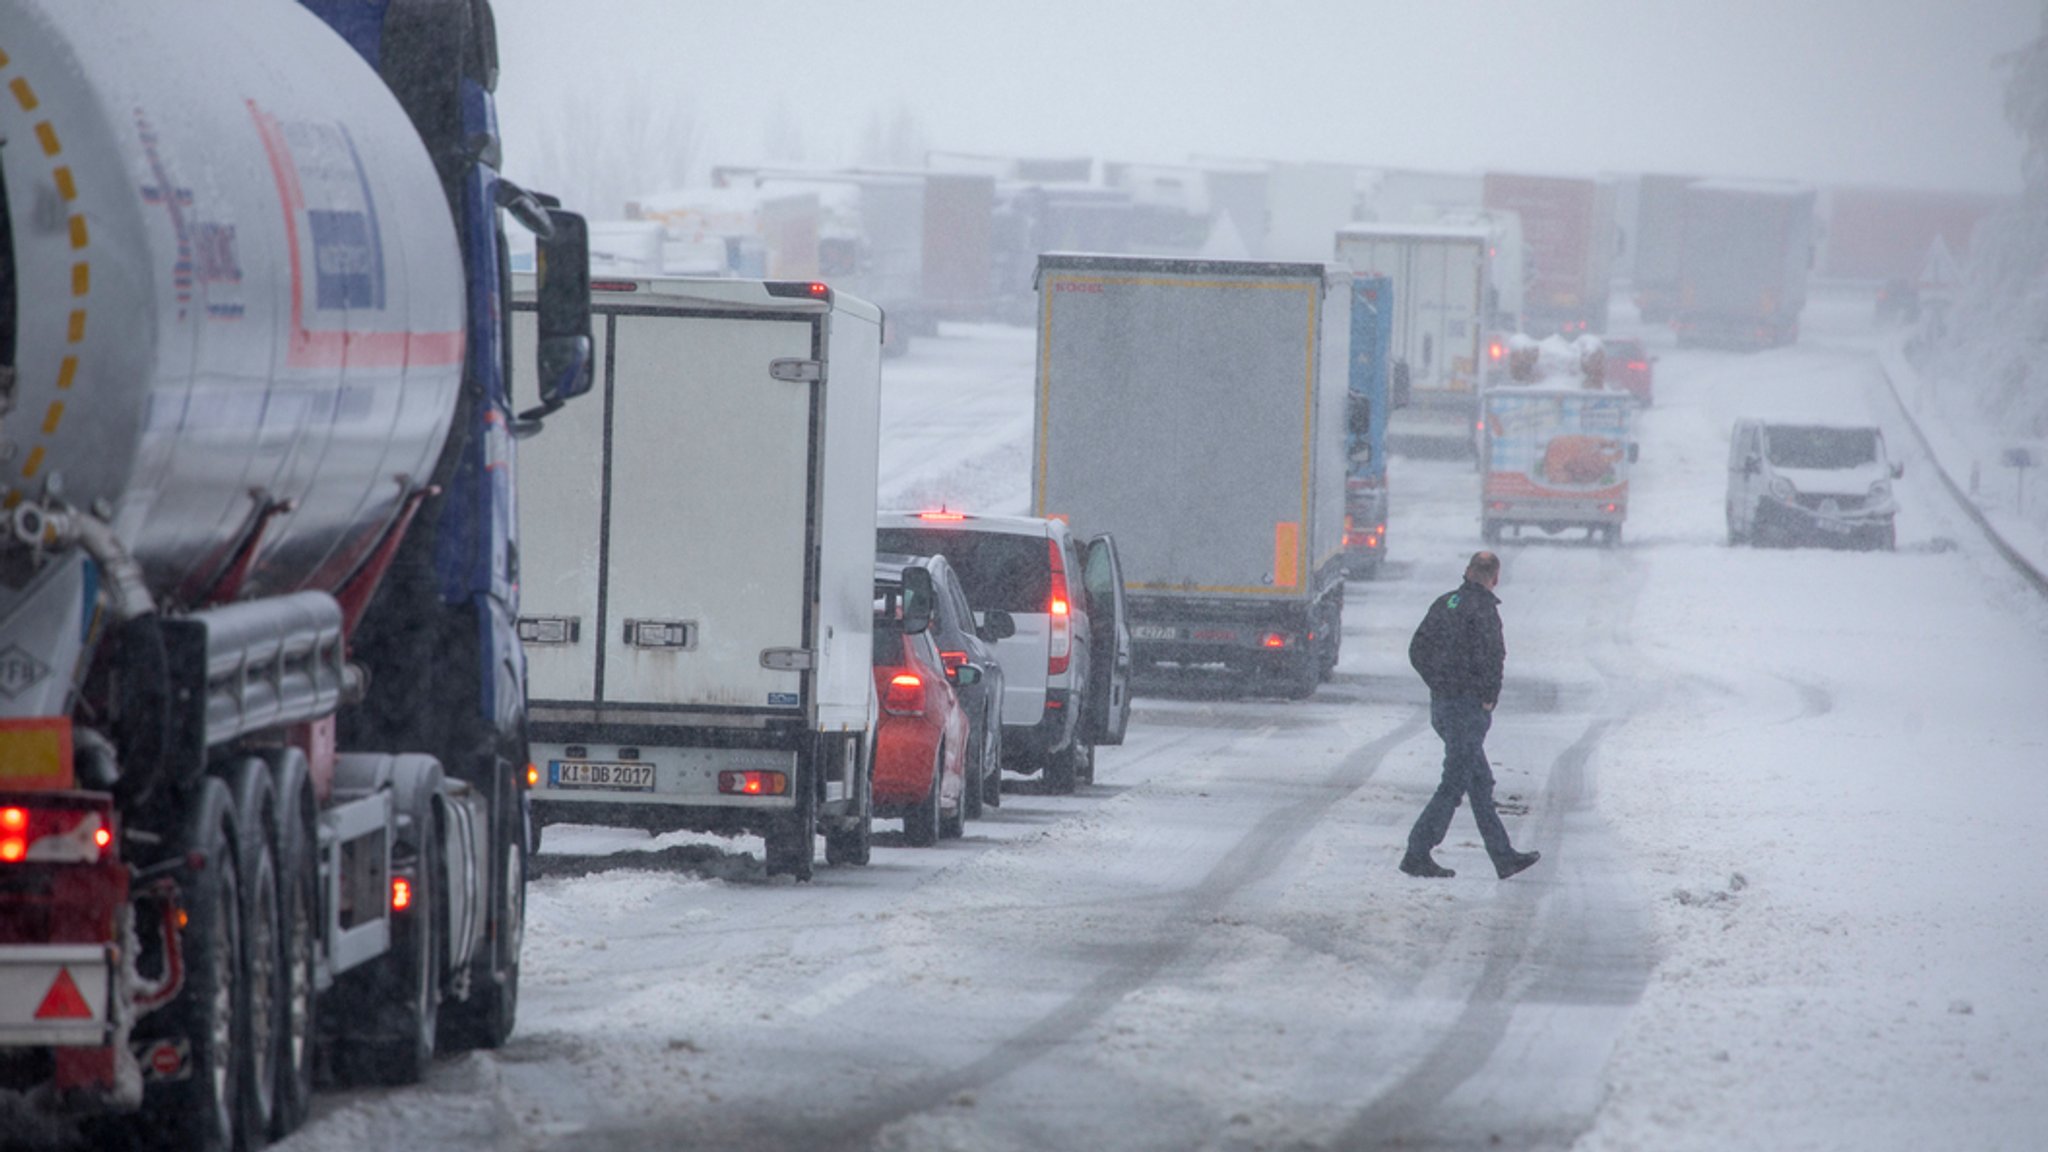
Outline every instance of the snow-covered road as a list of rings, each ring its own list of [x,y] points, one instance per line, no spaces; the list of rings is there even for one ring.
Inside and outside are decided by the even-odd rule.
[[[2048,613],[1976,535],[1917,457],[1875,360],[1866,301],[1821,299],[1800,347],[1753,356],[1664,350],[1622,549],[1535,537],[1502,545],[1510,682],[1488,742],[1512,832],[1545,860],[1513,882],[1494,881],[1465,812],[1437,857],[1460,875],[1426,883],[1394,870],[1405,831],[1436,781],[1440,751],[1404,653],[1409,630],[1478,544],[1476,474],[1458,461],[1394,460],[1391,559],[1380,579],[1351,585],[1339,674],[1309,702],[1206,696],[1200,684],[1163,685],[1139,700],[1127,745],[1099,752],[1095,785],[1052,797],[1020,778],[965,839],[914,851],[887,827],[869,869],[823,869],[809,886],[764,878],[757,842],[555,827],[534,865],[519,1031],[502,1051],[443,1061],[419,1089],[329,1094],[288,1148],[561,1149],[2026,1148],[2048,1121],[2048,900],[2040,817],[2048,801]],[[1032,339],[1025,329],[958,327],[885,367],[883,503],[1022,511],[1029,495]],[[1907,462],[1897,554],[1728,549],[1720,519],[1728,427],[1737,416],[1786,412],[1878,420]]]

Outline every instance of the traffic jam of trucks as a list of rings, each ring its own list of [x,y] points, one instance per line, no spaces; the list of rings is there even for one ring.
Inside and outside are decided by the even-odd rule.
[[[1479,542],[1568,533],[1619,545],[1654,357],[1639,332],[1608,333],[1610,277],[1625,232],[1639,317],[1692,344],[1755,352],[1794,341],[1816,258],[1898,291],[1925,287],[1982,203],[1678,176],[1641,176],[1623,229],[1610,178],[1385,173],[1376,220],[1339,166],[1111,166],[959,155],[932,171],[719,168],[716,188],[647,195],[629,220],[598,225],[498,173],[495,39],[487,0],[226,0],[196,9],[130,4],[120,38],[61,0],[0,2],[0,1106],[168,1146],[226,1152],[283,1137],[308,1121],[317,1085],[416,1083],[438,1053],[503,1045],[515,1027],[530,859],[558,823],[757,837],[765,876],[869,864],[877,819],[903,818],[906,844],[928,847],[1001,802],[1005,771],[1059,794],[1093,782],[1096,748],[1123,743],[1134,693],[1162,678],[1220,674],[1231,691],[1308,699],[1339,665],[1345,601],[1387,564],[1401,453],[1475,460]],[[1028,509],[877,509],[886,362],[947,323],[1010,321],[1035,328]],[[1914,251],[1885,251],[1873,221],[1909,221]]]

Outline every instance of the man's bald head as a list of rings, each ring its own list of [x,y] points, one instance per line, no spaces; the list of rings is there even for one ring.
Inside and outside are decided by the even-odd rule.
[[[1466,579],[1489,588],[1496,586],[1500,571],[1500,562],[1498,556],[1488,551],[1480,551],[1472,555],[1465,573]]]

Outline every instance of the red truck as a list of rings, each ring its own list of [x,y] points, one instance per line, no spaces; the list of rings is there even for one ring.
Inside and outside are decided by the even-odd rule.
[[[1483,180],[1483,206],[1490,211],[1509,211],[1519,215],[1524,248],[1523,330],[1535,337],[1605,332],[1607,328],[1612,261],[1616,243],[1615,191],[1612,183],[1588,179],[1495,172],[1486,173]]]

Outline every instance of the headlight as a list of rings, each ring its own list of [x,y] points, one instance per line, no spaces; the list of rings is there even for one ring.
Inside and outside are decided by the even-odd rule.
[[[1770,483],[1770,493],[1779,500],[1788,502],[1793,499],[1795,490],[1791,482],[1783,477],[1774,477]]]
[[[1891,486],[1888,479],[1878,479],[1871,484],[1868,495],[1874,499],[1880,499],[1889,498],[1891,494]]]

